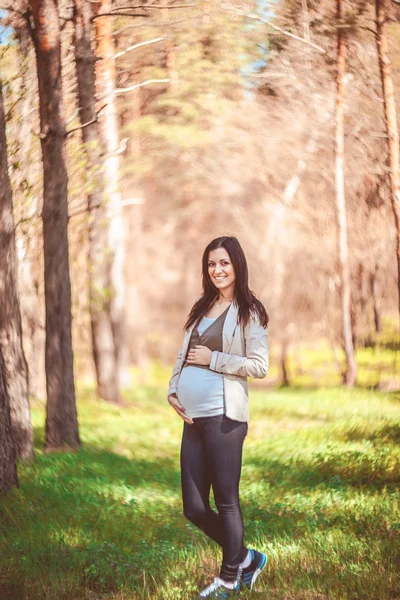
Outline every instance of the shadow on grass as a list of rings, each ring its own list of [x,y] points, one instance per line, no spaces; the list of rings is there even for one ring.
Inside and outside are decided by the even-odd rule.
[[[150,571],[152,566],[159,568],[175,559],[170,547],[183,547],[188,541],[187,533],[182,525],[184,521],[180,504],[180,480],[177,457],[158,458],[154,460],[134,459],[86,445],[74,453],[37,455],[34,463],[19,466],[20,478],[20,489],[11,494],[0,507],[0,600],[78,599],[83,600],[94,592],[97,599],[104,593],[126,588],[135,591],[145,570]]]
[[[151,485],[168,488],[178,482],[180,476],[177,467],[177,456],[163,457],[152,460],[129,458],[123,455],[83,441],[80,448],[77,452],[42,454],[37,454],[33,468],[42,469],[52,478],[56,480],[63,476],[75,476],[82,479],[89,485],[93,482],[103,482],[108,485],[115,483],[131,486]],[[35,447],[42,450],[43,444],[43,427],[34,427]],[[134,451],[134,440],[130,446]]]
[[[360,536],[370,535],[374,538],[400,539],[400,524],[391,517],[391,509],[387,507],[387,514],[383,514],[382,507],[376,508],[373,500],[370,505],[366,499],[374,497],[384,489],[386,494],[396,496],[400,483],[400,465],[388,448],[381,444],[379,448],[363,449],[346,448],[335,446],[328,447],[323,452],[314,454],[308,459],[284,456],[280,459],[263,456],[252,456],[249,452],[244,463],[244,474],[251,491],[266,482],[269,488],[267,495],[247,494],[243,485],[244,498],[243,509],[249,535],[259,535],[263,531],[270,540],[277,541],[290,538],[294,540],[315,530],[325,531],[339,527]],[[397,442],[400,431],[400,427],[394,424],[379,428],[376,434]],[[354,509],[346,509],[346,502],[355,497],[357,491],[368,509],[360,510],[356,503]],[[352,429],[340,434],[346,438],[351,437]]]
[[[335,435],[336,439],[340,439],[346,441],[360,441],[367,440],[373,442],[378,442],[382,446],[382,442],[400,444],[400,424],[392,423],[394,424],[386,424],[371,431],[367,432],[365,431],[365,427],[352,426],[352,427],[342,432]]]
[[[394,465],[384,447],[377,453],[367,453],[360,450],[350,450],[338,452],[328,450],[324,453],[316,454],[309,461],[299,458],[283,458],[282,460],[247,456],[245,464],[250,466],[252,473],[256,474],[255,480],[262,481],[266,479],[273,485],[279,485],[283,491],[292,491],[299,493],[317,488],[335,489],[360,488],[366,493],[372,493],[388,486],[398,486],[400,482],[400,464]]]

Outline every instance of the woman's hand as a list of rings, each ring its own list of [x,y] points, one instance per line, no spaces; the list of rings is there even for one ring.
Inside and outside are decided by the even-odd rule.
[[[177,413],[185,422],[189,424],[193,424],[193,420],[188,416],[186,415],[185,410],[185,409],[181,404],[178,399],[176,394],[175,393],[168,395],[168,401],[171,406],[172,406]]]
[[[208,347],[200,345],[196,345],[195,347],[188,352],[187,359],[188,363],[193,364],[204,365],[209,366],[211,361],[212,355],[212,351]]]

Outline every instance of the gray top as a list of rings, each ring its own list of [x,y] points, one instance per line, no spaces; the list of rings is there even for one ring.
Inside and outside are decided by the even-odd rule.
[[[223,328],[229,307],[216,318],[204,317],[197,326],[193,329],[190,340],[187,352],[192,349],[197,345],[203,345],[207,347],[212,351],[218,351],[222,352],[223,346],[222,340]],[[196,367],[209,370],[209,365],[196,365]],[[185,359],[184,367],[190,366]]]
[[[207,365],[192,365],[185,362],[179,380],[177,394],[179,400],[186,410],[186,414],[192,418],[214,416],[225,413],[224,400],[224,386],[223,375],[212,370]],[[228,309],[217,318],[203,317],[198,326],[193,329],[189,345],[188,351],[196,345],[203,345],[213,350],[222,351],[222,334],[224,322]]]

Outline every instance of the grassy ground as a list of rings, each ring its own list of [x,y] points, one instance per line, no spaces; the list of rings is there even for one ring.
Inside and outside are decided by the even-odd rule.
[[[191,599],[193,592],[211,580],[217,572],[221,551],[182,517],[178,455],[182,423],[165,402],[165,387],[142,387],[127,397],[128,407],[117,408],[95,401],[89,391],[80,393],[78,406],[83,447],[77,454],[46,455],[42,453],[44,406],[36,401],[33,408],[37,453],[35,464],[19,466],[21,487],[0,504],[0,600],[76,600]],[[366,599],[382,600],[400,598],[400,395],[358,388],[351,390],[335,387],[323,389],[251,390],[251,422],[245,445],[241,493],[247,543],[268,552],[269,564],[251,597],[258,599]]]

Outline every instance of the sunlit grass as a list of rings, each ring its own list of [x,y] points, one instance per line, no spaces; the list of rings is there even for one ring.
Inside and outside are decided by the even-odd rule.
[[[44,403],[34,402],[33,413],[37,451],[35,464],[18,466],[21,486],[0,505],[0,600],[123,600],[190,599],[198,588],[209,582],[217,572],[221,551],[182,516],[180,489],[179,450],[182,423],[166,402],[166,371],[155,365],[158,384],[143,386],[125,393],[126,406],[116,407],[95,400],[91,389],[81,393],[78,404],[82,448],[74,454],[42,454]],[[270,561],[253,594],[242,593],[241,598],[308,599],[319,598],[388,600],[400,594],[400,394],[384,393],[359,387],[352,390],[329,385],[325,388],[251,389],[251,423],[245,445],[241,492],[247,544],[266,550]]]
[[[295,346],[288,346],[286,366],[290,383],[297,387],[334,387],[342,384],[342,373],[345,369],[345,354],[342,348],[336,345],[335,350],[325,337],[311,342],[296,342]],[[381,383],[393,378],[400,379],[400,339],[396,320],[392,318],[385,318],[383,331],[378,334],[372,331],[368,337],[370,345],[356,348],[356,358],[358,366],[358,372],[357,385],[364,387],[374,387]],[[271,366],[268,379],[278,383],[282,380],[279,368],[280,360],[280,348],[272,345],[270,350],[271,356]]]

